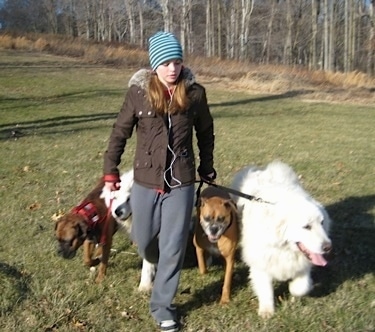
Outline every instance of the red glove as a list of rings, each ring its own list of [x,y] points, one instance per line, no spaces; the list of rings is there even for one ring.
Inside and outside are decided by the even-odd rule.
[[[105,187],[109,190],[111,191],[115,191],[120,189],[120,183],[121,181],[118,175],[116,174],[107,174],[105,175],[104,175],[103,179],[105,183]]]

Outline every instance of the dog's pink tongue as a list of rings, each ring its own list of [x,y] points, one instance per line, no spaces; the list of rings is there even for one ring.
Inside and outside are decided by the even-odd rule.
[[[313,264],[319,266],[323,266],[327,265],[327,262],[321,254],[310,253],[310,257]]]

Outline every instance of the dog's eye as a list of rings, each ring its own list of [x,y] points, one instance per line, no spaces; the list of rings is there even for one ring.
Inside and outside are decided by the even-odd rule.
[[[225,217],[218,217],[217,220],[217,222],[221,223],[225,222]]]
[[[307,225],[303,227],[303,228],[307,230],[311,230],[312,226],[311,228],[311,225]]]

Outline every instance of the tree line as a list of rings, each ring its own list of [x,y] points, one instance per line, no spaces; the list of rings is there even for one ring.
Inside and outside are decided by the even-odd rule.
[[[2,31],[32,32],[67,35],[102,42],[114,42],[131,44],[146,49],[148,37],[159,30],[174,32],[179,38],[186,54],[190,54],[264,64],[300,65],[315,70],[350,72],[355,70],[375,75],[375,0],[3,0],[0,4],[0,23]]]

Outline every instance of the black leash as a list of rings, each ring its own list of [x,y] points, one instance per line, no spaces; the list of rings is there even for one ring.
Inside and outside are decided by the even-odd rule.
[[[196,193],[197,197],[196,205],[197,207],[198,201],[203,183],[205,183],[211,186],[213,186],[217,188],[232,194],[238,196],[242,197],[246,199],[255,201],[263,203],[272,204],[271,202],[264,201],[263,199],[250,195],[244,193],[228,187],[222,186],[207,180],[201,179],[200,181],[196,181],[197,183],[199,182],[199,185]]]

